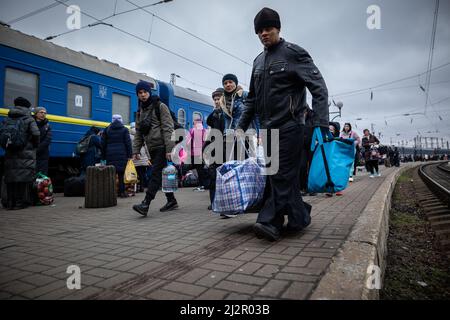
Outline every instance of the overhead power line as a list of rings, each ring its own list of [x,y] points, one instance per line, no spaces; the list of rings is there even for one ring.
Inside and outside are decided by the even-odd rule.
[[[437,23],[439,7],[439,0],[436,0],[432,31],[431,38],[430,48],[428,60],[427,74],[426,78],[425,91],[426,95],[424,112],[425,114],[427,113],[427,109],[429,96],[429,89],[431,78],[431,70],[433,62],[434,50],[436,34]]]
[[[125,0],[129,3],[135,6],[136,8],[141,10],[155,17],[160,20],[181,31],[208,45],[208,46],[212,47],[233,58],[251,67],[253,65],[248,62],[233,54],[204,39],[181,27],[176,25],[173,23],[169,21],[146,9],[142,6],[140,6],[133,2],[129,0]]]
[[[397,90],[412,88],[416,88],[419,86],[415,85],[407,85],[409,86],[405,86],[390,88],[388,88],[373,90],[373,92],[387,92]],[[350,97],[366,94],[366,92],[356,92],[358,93],[354,93],[345,95],[341,95],[338,97]],[[445,80],[447,81],[442,81],[430,83],[430,86],[438,85],[439,84],[450,83],[450,80]],[[419,88],[421,87],[420,85]]]
[[[14,19],[6,23],[10,25],[21,21],[48,10],[52,8],[60,5],[60,3],[53,3],[51,4],[46,6],[42,8],[35,10],[20,17]],[[68,2],[68,0],[64,0],[63,2]]]
[[[373,86],[362,89],[355,90],[332,95],[329,96],[332,97],[340,97],[351,94],[356,93],[372,91],[374,89],[375,89],[389,85],[407,80],[415,78],[420,77],[420,76],[428,73],[428,71],[426,71],[421,73],[395,80],[383,83]],[[446,66],[450,65],[450,61],[446,63],[429,70],[430,72],[433,71],[446,67]]]
[[[140,40],[153,46],[158,48],[163,51],[167,52],[180,58],[191,63],[217,74],[223,76],[224,74],[218,71],[204,65],[196,61],[163,47],[149,40],[144,39],[136,35],[113,25],[106,25],[118,31],[134,38]],[[83,11],[80,13],[90,18],[95,20],[100,23],[104,22],[103,21]],[[62,2],[64,1],[61,0],[53,0],[67,7],[70,7],[66,4]],[[47,40],[52,39],[52,37],[48,37]],[[88,26],[83,27],[84,28]]]
[[[146,9],[147,8],[155,5],[161,3],[168,2],[170,1],[162,1],[148,5],[140,6],[132,1],[126,0],[129,3],[136,7],[136,8],[116,13],[117,0],[114,7],[114,14],[110,15],[99,20],[103,21],[121,15],[135,11],[140,10],[146,13],[183,32],[198,40],[211,47],[241,62],[248,66],[252,67],[252,64],[235,55],[224,49],[204,39],[181,27],[169,21]],[[83,28],[77,29],[72,30],[48,37],[47,41],[48,40],[64,35],[75,32],[81,29],[84,29],[88,26],[84,26]]]

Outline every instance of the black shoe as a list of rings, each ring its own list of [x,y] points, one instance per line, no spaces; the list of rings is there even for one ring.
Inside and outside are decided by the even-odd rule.
[[[134,205],[132,208],[139,213],[144,216],[148,216],[147,215],[149,208],[150,205],[145,203],[142,203],[138,205]]]
[[[275,241],[279,239],[280,237],[280,233],[278,229],[274,226],[269,224],[256,223],[253,227],[255,233],[258,238],[264,238],[270,241]]]
[[[309,193],[309,196],[316,196],[318,194],[316,193]]]
[[[138,205],[134,205],[132,208],[139,213],[144,216],[148,216],[147,215],[151,201],[148,196],[147,194],[146,196],[142,202],[142,203]]]
[[[208,207],[209,212],[210,211],[212,210],[212,206],[210,204]]]
[[[178,205],[176,200],[174,199],[169,201],[161,208],[160,207],[160,212],[164,212],[173,210],[178,208]]]
[[[122,193],[118,196],[121,198],[128,198],[128,194],[125,192]]]

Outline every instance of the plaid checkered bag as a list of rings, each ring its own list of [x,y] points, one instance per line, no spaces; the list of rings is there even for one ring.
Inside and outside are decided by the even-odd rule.
[[[229,214],[239,214],[244,213],[247,209],[255,206],[262,201],[266,180],[264,173],[264,168],[259,165],[254,158],[250,158],[243,161],[230,161],[217,168],[216,185],[216,189],[215,196],[212,207],[214,213]]]

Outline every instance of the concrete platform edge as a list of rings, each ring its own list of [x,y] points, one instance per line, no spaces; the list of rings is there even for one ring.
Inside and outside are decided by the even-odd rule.
[[[378,189],[376,193],[369,202],[353,228],[349,236],[333,259],[325,274],[311,295],[309,299],[314,300],[374,300],[379,299],[379,290],[377,285],[383,283],[387,252],[387,239],[389,232],[389,217],[391,198],[398,178],[404,171],[422,164],[418,162],[404,165],[390,174]],[[378,276],[379,281],[371,282]]]

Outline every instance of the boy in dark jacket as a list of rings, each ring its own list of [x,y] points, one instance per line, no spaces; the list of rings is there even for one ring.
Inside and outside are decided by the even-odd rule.
[[[150,160],[152,164],[152,171],[145,198],[141,204],[134,205],[133,209],[142,215],[147,216],[151,201],[155,198],[157,192],[162,185],[162,170],[171,159],[171,153],[176,143],[170,139],[174,130],[174,124],[168,106],[161,102],[158,96],[151,96],[151,85],[144,81],[140,81],[136,86],[136,91],[139,101],[139,109],[136,118],[136,133],[133,144],[133,160],[140,159],[140,151],[142,146],[146,145],[150,155]],[[178,208],[178,204],[173,193],[165,193],[168,202],[159,210],[162,212],[173,210]],[[159,117],[155,109],[159,107]]]
[[[213,101],[215,106],[213,112],[208,116],[207,121],[207,125],[212,129],[219,130],[223,135],[225,128],[225,121],[223,112],[224,100],[224,89],[218,87],[212,94]],[[208,206],[208,210],[212,210],[212,206],[214,199],[216,187],[216,170],[220,164],[216,163],[210,163],[208,167],[208,172],[210,184],[208,189],[209,189],[210,200],[211,204]],[[212,142],[211,137],[207,137],[204,147],[205,148]],[[222,216],[225,217],[225,215]]]

